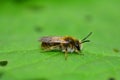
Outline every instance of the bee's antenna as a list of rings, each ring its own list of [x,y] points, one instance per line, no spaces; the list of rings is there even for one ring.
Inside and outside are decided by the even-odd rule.
[[[82,41],[81,43],[90,42],[90,40],[84,40],[86,41]]]
[[[86,40],[92,33],[91,31],[86,37],[81,40],[81,43],[90,42],[90,40]]]

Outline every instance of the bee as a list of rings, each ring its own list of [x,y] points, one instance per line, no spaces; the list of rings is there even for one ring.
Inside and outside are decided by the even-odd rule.
[[[68,52],[72,53],[75,52],[79,54],[80,51],[81,53],[82,45],[82,44],[86,42],[90,42],[91,41],[86,39],[93,33],[91,31],[86,37],[81,40],[79,40],[69,36],[62,37],[58,36],[46,36],[39,39],[40,42],[43,42],[41,44],[41,48],[46,51],[55,50],[59,50],[65,53],[65,59],[67,59],[67,54]]]

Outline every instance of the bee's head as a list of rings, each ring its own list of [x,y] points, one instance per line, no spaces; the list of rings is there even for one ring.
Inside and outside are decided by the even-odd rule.
[[[78,40],[76,40],[75,43],[75,47],[76,47],[79,52],[80,50],[80,44]]]
[[[80,52],[81,48],[81,44],[86,42],[90,42],[91,41],[86,39],[93,33],[91,31],[87,36],[80,41],[76,42],[78,41],[76,41],[75,45],[78,51],[79,50]]]

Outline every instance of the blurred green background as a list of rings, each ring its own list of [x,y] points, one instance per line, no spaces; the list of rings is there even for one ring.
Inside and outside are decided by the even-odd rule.
[[[8,64],[5,66],[0,66],[0,80],[62,80],[90,80],[120,80],[120,52],[119,53],[120,47],[119,43],[120,39],[120,0],[0,0],[0,61],[7,60]],[[38,39],[43,36],[72,36],[78,39],[84,38],[89,32],[93,32],[92,36],[89,38],[92,42],[84,44],[82,53],[85,55],[83,56],[75,54],[68,54],[68,59],[69,60],[65,61],[63,52],[43,52],[40,47],[40,42],[38,42]]]

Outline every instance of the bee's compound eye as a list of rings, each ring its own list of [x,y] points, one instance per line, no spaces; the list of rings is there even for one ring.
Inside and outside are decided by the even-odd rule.
[[[75,43],[75,48],[76,46],[77,50],[81,50],[80,49],[79,43]]]

